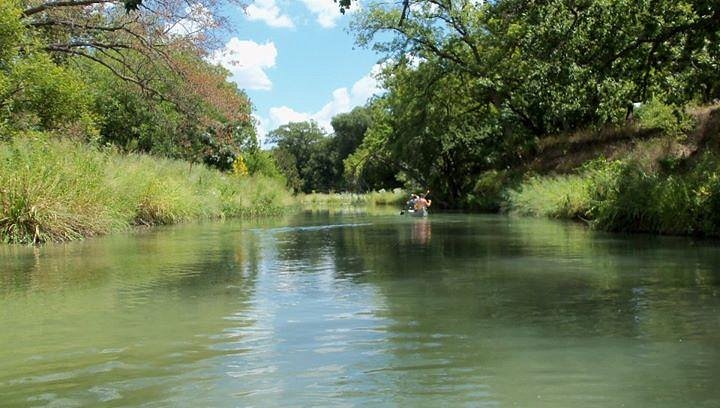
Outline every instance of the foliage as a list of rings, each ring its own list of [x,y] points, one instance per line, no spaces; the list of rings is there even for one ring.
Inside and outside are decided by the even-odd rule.
[[[53,54],[57,59],[76,58],[100,65],[109,73],[125,82],[141,88],[149,96],[182,104],[182,100],[172,98],[159,84],[168,84],[182,79],[183,70],[182,63],[176,59],[174,54],[181,52],[197,53],[212,46],[215,31],[226,22],[218,13],[224,3],[219,0],[198,0],[191,3],[180,0],[148,1],[140,8],[140,0],[31,1],[21,0],[19,5],[23,9],[18,16],[19,20],[42,49]],[[193,105],[183,105],[187,109]]]
[[[379,99],[374,101],[367,106],[367,111],[371,118],[371,122],[366,130],[361,143],[354,151],[343,160],[343,177],[348,187],[352,190],[359,192],[377,190],[387,187],[398,187],[398,181],[395,177],[399,170],[391,158],[387,145],[387,136],[392,129],[391,124],[391,118],[387,113],[387,100]]]
[[[636,115],[642,127],[650,129],[659,129],[669,136],[678,137],[688,132],[693,126],[691,117],[680,107],[667,104],[657,98],[653,98],[638,109]]]
[[[588,163],[579,174],[549,177],[534,177],[523,182],[520,188],[508,191],[506,207],[511,210],[522,214],[588,220],[594,228],[611,231],[716,236],[720,235],[720,161],[715,154],[707,153],[685,172],[668,174],[649,170],[641,163],[634,161],[614,161],[598,160]]]
[[[554,218],[580,219],[588,216],[587,212],[590,206],[590,200],[588,196],[585,177],[579,175],[565,175],[549,177],[532,177],[522,183],[519,189],[511,189],[507,195],[508,199],[507,210],[523,215],[542,216]]]
[[[271,152],[266,150],[255,149],[244,153],[242,157],[244,158],[249,174],[253,175],[257,174],[277,179],[282,179],[283,177],[279,170],[274,158]]]
[[[13,57],[17,55],[18,47],[22,40],[24,32],[23,26],[20,20],[21,11],[16,1],[6,0],[0,3],[0,68],[5,70]]]
[[[124,85],[123,80],[108,74],[103,68],[96,65],[83,63],[89,79],[94,84],[95,102],[94,108],[103,119],[101,129],[101,143],[115,145],[128,152],[143,152],[203,163],[229,172],[235,159],[243,152],[257,148],[257,140],[253,121],[250,115],[251,105],[246,95],[228,82],[229,73],[220,67],[212,66],[191,54],[178,54],[177,59],[183,61],[195,61],[182,65],[187,67],[184,76],[186,80],[174,82],[165,89],[166,93],[174,95],[172,99],[185,101],[184,105],[193,106],[192,110],[183,109],[169,101],[156,101],[147,97],[141,88]],[[157,83],[158,89],[164,85]]]
[[[333,165],[333,173],[335,177],[332,188],[336,190],[345,190],[350,187],[343,176],[344,172],[344,161],[356,150],[363,140],[371,121],[370,113],[368,107],[356,107],[351,112],[338,114],[332,118],[331,123],[333,130],[332,141],[328,144],[328,148],[332,151]]]
[[[16,2],[6,1],[0,5],[0,61],[0,128],[9,131],[16,129],[40,129],[51,130],[71,127],[76,124],[81,124],[90,135],[94,134],[94,119],[90,109],[92,101],[88,96],[88,89],[79,72],[68,67],[57,66],[48,55],[28,41],[28,36],[25,28],[19,20],[20,10]]]
[[[503,204],[506,200],[505,194],[515,182],[515,176],[508,171],[489,170],[480,174],[472,191],[465,196],[463,206],[464,208],[490,212],[496,212],[501,210]]]
[[[335,175],[333,168],[333,160],[329,146],[331,141],[315,121],[309,122],[295,122],[284,125],[269,133],[269,140],[277,145],[273,152],[280,170],[286,178],[291,189],[308,193],[315,190],[326,191],[332,188]]]
[[[359,183],[368,164],[381,162],[412,183],[431,186],[448,205],[459,206],[474,189],[478,173],[521,165],[533,157],[542,138],[583,128],[623,124],[629,117],[633,103],[660,100],[665,104],[678,107],[695,100],[706,102],[720,96],[716,72],[720,53],[720,3],[704,0],[666,1],[635,0],[570,2],[563,0],[536,2],[509,0],[489,2],[438,0],[407,3],[373,1],[363,7],[352,24],[359,45],[372,47],[388,59],[382,78],[387,90],[380,109],[372,110],[372,124],[362,146],[345,161],[345,173],[352,183]],[[677,127],[666,127],[671,133],[684,129],[684,120],[678,116]]]
[[[438,198],[454,207],[459,204],[464,194],[473,188],[475,173],[512,161],[516,151],[508,155],[498,154],[497,141],[491,137],[505,119],[492,105],[484,102],[476,103],[473,99],[468,84],[469,77],[462,75],[448,75],[432,62],[423,62],[415,67],[410,60],[399,62],[384,81],[388,91],[375,105],[372,123],[360,148],[346,163],[347,173],[357,181],[365,171],[368,164],[389,166],[396,173],[401,173],[411,186],[428,187],[438,192]],[[524,145],[520,140],[527,136],[520,132],[512,139],[518,151],[522,150]],[[418,88],[417,83],[425,84]]]
[[[220,218],[228,216],[251,216],[277,213],[290,204],[290,197],[280,181],[259,175],[239,179],[199,165],[192,166],[185,162],[142,155],[122,155],[110,150],[100,151],[75,142],[57,140],[47,135],[33,133],[23,135],[0,145],[0,239],[5,242],[20,243],[37,243],[49,241],[66,241],[126,229],[133,225],[147,225],[166,224],[201,218]]]
[[[232,173],[237,176],[243,177],[248,175],[249,173],[248,168],[243,157],[244,156],[238,156],[233,163],[233,168]]]
[[[25,243],[37,243],[47,241],[65,241],[109,232],[119,225],[110,205],[114,193],[103,181],[102,176],[106,161],[98,154],[88,154],[82,149],[65,144],[49,143],[47,138],[39,135],[28,135],[17,139],[11,144],[0,145],[0,239],[6,242]]]
[[[229,172],[237,155],[257,147],[254,121],[251,117],[252,106],[246,94],[229,81],[229,71],[207,62],[210,43],[206,36],[223,21],[214,14],[220,3],[213,0],[202,0],[191,6],[181,1],[163,2],[160,8],[144,7],[130,13],[124,11],[119,0],[92,0],[80,2],[20,1],[2,1],[0,24],[0,128],[5,134],[24,130],[53,131],[60,135],[103,145],[112,144],[127,152],[140,152],[204,163]],[[197,28],[197,32],[183,32],[189,26]]]

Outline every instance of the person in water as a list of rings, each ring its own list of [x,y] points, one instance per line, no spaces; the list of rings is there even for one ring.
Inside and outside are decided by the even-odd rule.
[[[430,208],[431,204],[431,200],[426,199],[426,194],[421,194],[419,198],[416,200],[414,205],[415,207],[415,211],[426,211],[429,206]]]
[[[411,210],[415,208],[415,205],[417,201],[419,198],[416,194],[412,193],[410,198],[406,203],[406,209]]]

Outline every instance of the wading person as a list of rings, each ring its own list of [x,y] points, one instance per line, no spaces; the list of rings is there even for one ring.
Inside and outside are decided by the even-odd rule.
[[[431,205],[431,201],[430,201],[426,199],[426,194],[421,194],[421,196],[416,200],[415,205],[415,209],[416,213],[418,211],[427,212],[427,208]]]

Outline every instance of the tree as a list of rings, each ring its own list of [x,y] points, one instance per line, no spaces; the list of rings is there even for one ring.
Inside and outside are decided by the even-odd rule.
[[[506,110],[537,136],[575,128],[582,125],[619,122],[624,119],[627,107],[631,102],[647,100],[660,88],[673,87],[673,94],[685,101],[696,96],[695,87],[677,86],[675,78],[697,71],[705,55],[717,55],[716,41],[720,27],[720,4],[709,0],[677,1],[626,0],[614,2],[554,0],[539,2],[516,0],[481,2],[470,0],[415,1],[403,24],[399,22],[402,11],[396,3],[374,2],[364,9],[353,24],[359,45],[372,45],[379,51],[397,60],[409,55],[417,59],[437,59],[445,70],[463,72],[474,78],[473,91],[475,100],[492,102],[498,110]],[[701,89],[716,89],[708,77]]]
[[[322,129],[314,121],[290,123],[282,126],[269,133],[269,140],[277,145],[273,152],[281,172],[287,179],[289,187],[297,191],[309,192],[316,191],[329,191],[332,187],[332,183],[335,178],[333,167],[333,158],[330,149],[330,140]]]
[[[400,166],[393,156],[389,142],[393,128],[393,122],[387,98],[379,98],[368,104],[366,111],[370,116],[372,121],[365,133],[361,144],[343,161],[344,167],[344,179],[347,186],[356,191],[361,192],[396,187],[399,183],[395,176],[400,170]]]
[[[372,108],[373,121],[361,146],[346,162],[347,175],[352,175],[356,183],[369,178],[368,166],[393,168],[412,188],[431,188],[446,204],[454,205],[474,183],[473,176],[484,169],[503,166],[520,154],[524,145],[522,140],[512,139],[512,148],[502,143],[508,139],[493,137],[503,127],[511,129],[512,123],[505,123],[505,117],[490,103],[475,102],[468,86],[473,79],[456,73],[445,73],[434,61],[425,61],[416,66],[410,65],[407,61],[396,66],[387,73],[384,82],[387,92]],[[527,139],[527,135],[516,128],[515,135]]]
[[[216,34],[227,21],[218,14],[224,0],[199,0],[191,2],[180,0],[12,0],[22,8],[17,18],[30,34],[23,48],[37,47],[51,54],[60,65],[69,65],[84,60],[97,64],[128,86],[138,88],[144,99],[151,99],[158,103],[169,103],[183,115],[201,122],[208,117],[203,112],[198,112],[196,96],[207,97],[203,83],[209,78],[220,78],[224,81],[226,75],[210,72],[202,58],[219,43]],[[215,98],[214,106],[219,108],[224,98]],[[213,125],[213,132],[217,132],[218,126]]]
[[[0,2],[0,131],[17,130],[51,130],[79,125],[92,133],[93,128],[90,110],[92,103],[87,87],[78,71],[55,64],[47,54],[42,51],[25,45],[28,41],[27,29],[20,23],[21,10],[15,2]]]
[[[354,152],[361,143],[371,122],[371,118],[370,113],[366,107],[356,107],[351,112],[338,114],[332,118],[331,122],[334,132],[332,136],[332,140],[328,148],[332,151],[334,160],[334,167],[333,171],[335,178],[332,184],[334,189],[338,190],[347,189],[348,186],[343,177],[344,169],[344,161],[348,156]]]
[[[229,81],[230,74],[226,69],[208,63],[204,57],[209,50],[212,32],[222,20],[214,16],[213,11],[220,3],[213,0],[191,3],[175,0],[138,2],[136,11],[124,10],[122,1],[98,0],[71,0],[65,1],[13,0],[0,3],[0,44],[0,127],[17,130],[60,130],[59,134],[78,134],[86,139],[114,145],[128,151],[139,151],[202,162],[228,171],[242,152],[257,149],[254,121],[251,116],[252,106],[246,94]]]
[[[380,108],[373,110],[372,124],[360,148],[345,161],[347,174],[356,183],[366,178],[368,166],[384,162],[411,183],[431,185],[452,206],[471,187],[473,176],[487,169],[501,169],[528,161],[541,138],[586,127],[599,127],[624,123],[632,103],[659,98],[677,105],[697,99],[708,101],[718,95],[717,67],[719,62],[720,3],[708,0],[676,1],[595,1],[553,0],[534,2],[519,0],[484,1],[466,0],[419,0],[407,2],[372,2],[365,5],[352,23],[359,46],[371,46],[387,58],[384,80],[387,91]]]

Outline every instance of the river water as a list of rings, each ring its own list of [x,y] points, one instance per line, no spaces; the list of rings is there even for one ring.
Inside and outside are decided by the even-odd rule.
[[[0,247],[0,406],[103,406],[186,407],[363,406],[597,407],[720,407],[720,243],[679,238],[612,235],[588,231],[581,226],[534,219],[452,214],[420,219],[383,214],[317,212],[255,222],[234,221],[176,226],[35,249]]]

